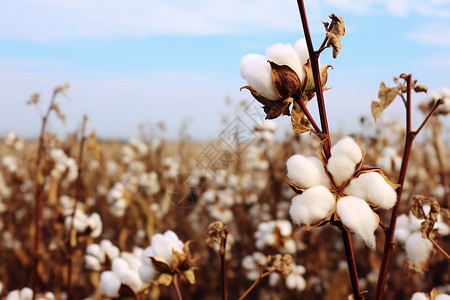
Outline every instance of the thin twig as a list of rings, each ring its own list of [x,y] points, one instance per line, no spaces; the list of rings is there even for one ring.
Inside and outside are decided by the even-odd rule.
[[[360,289],[359,286],[358,277],[354,255],[352,247],[350,233],[342,226],[340,226],[340,231],[341,229],[342,236],[344,243],[347,260],[351,281],[354,298],[355,300],[364,299],[361,295]]]
[[[448,260],[450,261],[450,255],[436,242],[433,238],[429,237],[428,238],[432,243],[437,250]]]
[[[219,251],[221,263],[221,271],[222,291],[222,298],[223,300],[227,300],[227,292],[226,267],[226,249],[227,237],[228,235],[225,231],[225,237],[222,239]]]
[[[260,269],[260,275],[258,279],[250,286],[238,300],[242,300],[259,284],[263,278],[270,274],[271,272],[262,273],[262,266]]]
[[[85,136],[85,131],[86,125],[88,118],[84,115],[81,131],[81,138],[78,156],[78,173],[75,185],[75,202],[71,216],[71,220],[69,230],[69,241],[68,258],[67,281],[68,279],[67,286],[67,296],[69,300],[73,298],[71,294],[72,286],[72,275],[73,259],[74,247],[72,239],[73,238],[74,222],[76,210],[80,199],[82,171],[82,166],[84,145],[86,137]]]
[[[302,98],[298,99],[293,100],[296,101],[299,105],[305,114],[305,115],[316,132],[317,134],[321,132],[320,128],[318,126],[307,108]]]
[[[179,287],[178,282],[178,276],[176,273],[173,277],[173,284],[177,294],[178,300],[183,300]]]

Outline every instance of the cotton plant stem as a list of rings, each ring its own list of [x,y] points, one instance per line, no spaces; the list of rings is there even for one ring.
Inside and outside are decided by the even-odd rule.
[[[178,282],[178,276],[176,273],[173,277],[173,285],[176,291],[177,296],[178,300],[183,300],[179,287]]]
[[[358,277],[355,260],[353,251],[351,241],[350,233],[342,226],[340,228],[342,235],[348,264],[351,281],[354,298],[355,300],[364,299],[361,295],[359,286]]]
[[[71,220],[69,230],[69,241],[68,258],[67,281],[67,296],[69,300],[73,298],[71,294],[72,288],[72,275],[73,261],[74,247],[73,243],[72,238],[76,238],[76,234],[77,233],[73,232],[74,228],[74,222],[76,210],[80,199],[81,186],[82,170],[83,152],[85,140],[85,131],[87,120],[88,120],[86,116],[84,116],[81,131],[81,139],[79,148],[78,159],[78,173],[75,185],[75,202],[71,216]]]
[[[42,121],[39,139],[38,150],[36,162],[35,195],[35,215],[34,226],[33,261],[31,279],[31,288],[33,291],[33,300],[37,293],[38,271],[39,257],[40,255],[39,250],[40,234],[40,230],[39,226],[40,224],[43,201],[44,184],[38,181],[42,180],[40,172],[40,168],[41,162],[44,152],[44,136],[47,123],[50,114],[53,108],[59,89],[56,88],[53,93],[50,104],[46,113],[42,118]]]
[[[221,264],[221,272],[222,292],[222,298],[223,300],[227,300],[227,284],[226,275],[227,271],[226,266],[227,268],[226,261],[226,248],[227,238],[227,234],[226,234],[221,243],[222,243],[219,251]]]
[[[385,285],[387,279],[388,267],[392,252],[395,247],[394,236],[395,229],[402,193],[404,183],[408,164],[410,157],[412,145],[417,133],[412,131],[411,130],[411,75],[408,75],[407,79],[407,97],[405,105],[406,107],[406,127],[407,131],[403,154],[402,163],[399,176],[398,183],[400,186],[397,191],[397,200],[393,208],[391,215],[390,224],[388,230],[386,231],[384,248],[382,261],[378,277],[376,292],[376,299],[381,300],[382,298]]]
[[[302,98],[298,99],[293,100],[296,101],[299,105],[305,114],[310,123],[317,134],[321,133],[321,131],[320,129],[311,115],[304,102]]]
[[[450,261],[450,255],[436,242],[433,238],[429,237],[428,238],[432,243],[437,250],[448,260]]]
[[[319,54],[315,52],[313,46],[306,15],[306,12],[303,0],[297,0],[303,29],[305,37],[309,55],[312,69],[313,77],[316,90],[316,94],[322,130],[320,131],[328,136],[327,142],[330,150],[331,148],[331,143],[329,133],[326,111],[323,96],[323,92],[321,84],[319,66],[318,62]]]
[[[246,298],[253,289],[260,283],[263,278],[270,274],[270,272],[262,273],[262,270],[260,270],[260,275],[258,279],[250,286],[238,300],[242,300]]]

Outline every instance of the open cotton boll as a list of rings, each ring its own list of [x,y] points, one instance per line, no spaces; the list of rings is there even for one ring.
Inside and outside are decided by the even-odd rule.
[[[118,276],[111,271],[106,271],[101,274],[99,286],[102,293],[103,294],[108,297],[115,298],[119,297],[119,291],[121,284],[121,282]]]
[[[406,240],[405,245],[406,254],[408,260],[415,265],[420,266],[428,260],[431,251],[434,245],[427,239],[422,238],[421,232],[415,232]]]
[[[112,266],[111,268],[114,273],[118,274],[119,271],[125,269],[129,269],[129,265],[126,260],[120,257],[116,257],[112,262]]]
[[[446,294],[442,294],[438,295],[435,299],[434,297],[434,300],[450,300],[450,295]]]
[[[139,267],[138,272],[140,278],[143,283],[146,283],[152,280],[156,277],[157,273],[156,272],[153,268],[154,267],[150,266],[144,264]]]
[[[14,290],[10,292],[9,292],[6,298],[6,300],[19,300],[21,299],[20,295],[20,291],[18,290]]]
[[[328,188],[328,190],[331,186],[330,179],[328,175],[325,170],[324,166],[321,160],[316,157],[312,156],[306,158],[312,163],[313,164],[314,164],[319,171],[319,179],[317,183],[314,185],[322,185]]]
[[[308,59],[309,59],[309,53],[307,48],[306,39],[304,38],[297,40],[293,47],[295,51],[296,51],[299,58],[300,62],[302,65],[306,64]],[[300,78],[303,83],[304,77],[305,75],[303,73],[303,78]]]
[[[280,231],[280,234],[283,236],[290,236],[292,232],[292,225],[289,221],[285,220],[278,220],[277,222],[276,220],[276,225]]]
[[[86,250],[86,254],[91,255],[97,258],[100,262],[104,263],[105,261],[105,253],[100,246],[101,245],[95,244],[91,244],[87,246]]]
[[[301,81],[302,81],[303,71],[303,64],[301,64],[298,53],[294,49],[290,44],[279,44],[281,43],[270,46],[266,50],[266,55],[269,60],[272,61],[278,65],[285,65],[289,66],[293,70],[294,70]]]
[[[240,69],[242,70],[241,77],[246,80],[249,85],[256,91],[260,94],[267,99],[272,100],[280,100],[281,98],[276,92],[273,83],[271,67],[267,61],[267,57],[253,54],[249,59],[246,55],[241,61]]]
[[[417,292],[412,295],[411,300],[429,300],[429,299],[426,295],[425,293]]]
[[[399,242],[403,244],[404,244],[409,236],[410,236],[411,232],[409,228],[409,218],[407,215],[403,214],[398,216],[396,223],[396,229],[395,227],[394,237],[395,241]]]
[[[126,285],[132,289],[135,293],[139,292],[142,287],[143,284],[140,277],[138,273],[130,269],[122,269],[124,270],[120,270],[117,274],[122,283]]]
[[[85,268],[89,270],[96,271],[101,271],[102,269],[102,267],[100,262],[98,258],[91,255],[86,255],[84,256],[85,264]]]
[[[337,203],[337,213],[342,221],[343,225],[354,232],[362,238],[370,249],[375,250],[376,246],[375,236],[374,233],[378,225],[378,220],[377,216],[363,199],[351,196],[346,196],[339,199]]]
[[[334,207],[335,199],[332,193],[325,187],[319,185],[306,190],[301,194],[293,198],[289,213],[294,223],[301,225],[304,224],[308,226],[312,224],[316,223],[327,217],[328,215]]]
[[[25,287],[26,288],[22,288],[22,290],[20,292],[20,299],[23,300],[32,300],[33,298],[33,292],[31,288]]]
[[[344,155],[335,155],[330,157],[328,161],[327,168],[333,178],[333,181],[339,186],[346,181],[351,178],[351,177],[355,171],[355,163],[351,159]]]
[[[294,273],[289,274],[286,279],[286,285],[289,289],[294,290],[302,291],[303,290],[306,288],[306,282],[305,280],[300,274],[296,273],[292,272]]]
[[[183,243],[179,240],[176,234],[172,231],[169,230],[164,233],[164,235],[160,234],[155,234],[152,238],[151,242],[151,246],[154,252],[154,256],[160,257],[167,261],[171,265],[173,251],[182,252],[183,247]]]
[[[306,189],[318,184],[321,178],[320,169],[318,169],[316,164],[312,161],[313,160],[298,154],[291,157],[286,161],[287,171],[287,175],[293,183],[300,187]]]
[[[343,155],[350,159],[355,165],[359,163],[361,161],[362,157],[362,153],[360,148],[353,138],[348,137],[342,139],[331,148],[331,156],[339,155]]]

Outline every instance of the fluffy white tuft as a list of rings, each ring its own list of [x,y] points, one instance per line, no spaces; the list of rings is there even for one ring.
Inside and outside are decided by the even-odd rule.
[[[326,176],[322,164],[322,168],[318,168],[317,158],[311,157],[306,157],[297,154],[291,157],[286,161],[287,171],[287,175],[293,183],[300,187],[306,189],[319,184],[324,181],[322,177]]]
[[[429,300],[429,299],[426,295],[425,293],[417,292],[412,295],[411,300]]]
[[[450,295],[446,294],[442,294],[438,295],[435,299],[434,297],[434,300],[450,300]]]
[[[331,148],[331,156],[336,155],[343,155],[350,159],[354,164],[358,164],[361,161],[362,157],[362,153],[360,148],[353,138],[349,137],[347,137],[342,139]]]
[[[345,193],[367,200],[367,201],[385,209],[391,209],[395,204],[397,199],[397,195],[395,191],[386,181],[383,176],[376,172],[368,172],[370,173],[365,173],[352,180],[349,186],[345,191]]]
[[[316,157],[312,156],[306,158],[312,163],[312,164],[316,166],[316,167],[319,171],[319,179],[316,185],[322,185],[328,188],[328,189],[331,188],[330,178],[329,177],[325,170],[325,168],[321,160]]]
[[[351,159],[344,155],[334,155],[329,158],[327,166],[328,170],[331,174],[335,183],[339,186],[346,181],[351,178],[351,177],[355,171],[355,163]]]
[[[301,194],[293,198],[292,203],[290,209],[290,215],[294,223],[301,225],[303,224],[310,225],[318,222],[323,219],[331,212],[334,207],[335,199],[333,195],[326,187],[319,185],[306,190]]]
[[[141,265],[138,270],[138,273],[140,278],[142,282],[147,283],[154,279],[156,276],[156,272],[152,266],[145,265]]]
[[[130,269],[122,269],[124,270],[120,270],[117,274],[122,283],[128,286],[129,287],[136,293],[141,289],[143,284],[140,277],[138,273]]]
[[[106,271],[101,274],[99,286],[102,293],[103,294],[108,297],[115,298],[119,297],[119,289],[121,285],[121,282],[119,278],[114,272],[110,271]]]
[[[294,70],[301,81],[302,81],[302,77],[304,73],[303,69],[303,65],[300,61],[298,53],[294,49],[290,44],[276,44],[271,46],[266,49],[266,55],[269,60],[279,65],[285,65],[289,66],[293,70]]]
[[[405,241],[405,247],[407,258],[410,262],[420,267],[428,260],[431,251],[434,245],[427,239],[422,238],[421,232],[415,232]]]
[[[153,250],[153,255],[162,258],[171,265],[173,251],[182,252],[183,247],[183,243],[178,238],[176,234],[173,231],[169,230],[162,234],[155,234],[152,238],[151,243],[151,247]]]
[[[373,250],[375,250],[376,244],[374,233],[378,225],[378,218],[367,203],[367,202],[362,199],[352,196],[346,196],[339,199],[337,203],[337,214],[341,219],[343,224],[362,238],[365,242],[367,246]]]
[[[264,56],[255,54],[250,54],[243,57],[240,64],[240,69],[241,77],[247,81],[250,86],[260,94],[266,98],[270,100],[280,100],[281,98],[276,92],[273,84],[271,67],[269,63],[267,62],[268,58]]]
[[[406,214],[403,214],[399,215],[396,222],[396,226],[394,234],[394,239],[398,242],[404,244],[411,233],[409,226],[409,218]]]

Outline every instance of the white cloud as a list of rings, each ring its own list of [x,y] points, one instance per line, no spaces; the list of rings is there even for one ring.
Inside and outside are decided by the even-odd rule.
[[[247,33],[268,30],[296,31],[300,29],[299,15],[295,1],[287,0],[270,1],[264,0],[199,0],[195,1],[173,0],[136,0],[132,1],[114,0],[13,0],[3,5],[0,11],[0,36],[43,42],[74,38],[95,38],[136,37],[160,34],[196,34]],[[450,18],[450,6],[448,0],[423,1],[419,0],[363,0],[359,1],[345,0],[316,0],[306,2],[309,19],[320,25],[320,20],[326,20],[329,13],[337,9],[350,14],[363,15],[387,12],[395,16],[405,17],[412,12],[422,15],[438,18]]]
[[[439,22],[429,23],[421,26],[417,28],[411,32],[407,34],[407,38],[425,44],[435,46],[450,46],[450,25],[445,23]]]

